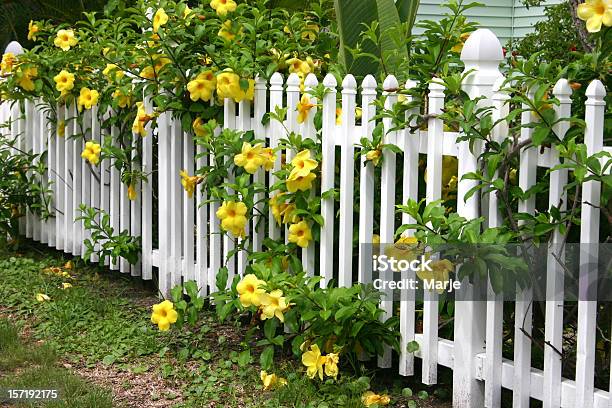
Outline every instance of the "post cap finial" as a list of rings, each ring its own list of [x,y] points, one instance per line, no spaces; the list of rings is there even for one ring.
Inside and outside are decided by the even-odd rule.
[[[501,62],[503,59],[503,50],[500,42],[496,35],[490,30],[485,28],[481,28],[471,33],[471,34],[464,44],[461,54],[460,59],[465,62]]]
[[[24,52],[23,48],[20,43],[16,41],[11,41],[7,46],[4,52],[5,53],[11,53],[15,55],[20,55]]]

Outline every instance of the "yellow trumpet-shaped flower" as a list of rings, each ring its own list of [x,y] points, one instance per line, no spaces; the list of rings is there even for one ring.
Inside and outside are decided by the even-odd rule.
[[[295,179],[299,177],[305,177],[310,174],[312,170],[316,169],[318,166],[318,162],[311,158],[310,150],[307,149],[300,152],[292,159],[291,163],[293,168],[290,174],[289,179]]]
[[[287,59],[287,63],[289,67],[289,72],[292,73],[301,73],[305,75],[309,74],[311,72],[311,68],[307,61],[304,61],[296,57],[288,60]]]
[[[191,100],[195,102],[196,100],[209,101],[212,99],[213,91],[215,90],[217,81],[212,70],[207,71],[199,74],[194,80],[190,81],[187,85],[187,90],[189,91]]]
[[[310,227],[306,221],[301,221],[298,223],[294,224],[289,227],[288,241],[296,244],[302,248],[308,248],[309,244],[312,239],[312,235]]]
[[[192,198],[195,191],[196,186],[202,182],[203,178],[200,176],[194,175],[196,176],[191,176],[184,170],[180,170],[181,183],[186,192],[187,192],[188,198]]]
[[[87,141],[84,149],[80,156],[87,160],[93,165],[98,165],[100,158],[101,148],[100,144],[96,143],[92,141]]]
[[[225,16],[228,12],[232,12],[236,10],[237,5],[234,0],[212,0],[209,5],[216,11],[219,16]]]
[[[442,260],[434,261],[429,264],[429,271],[427,268],[423,267],[417,271],[417,275],[421,280],[425,281],[429,281],[430,284],[436,285],[438,293],[442,293],[444,290],[443,286],[449,282],[449,273],[455,269],[453,265],[447,258]],[[437,284],[443,284],[439,288]]]
[[[130,106],[131,104],[131,96],[129,95],[124,94],[120,89],[118,89],[114,91],[113,96],[116,102],[118,107],[122,108],[126,108]]]
[[[286,193],[280,193],[275,195],[270,199],[269,203],[273,216],[279,225],[282,223],[297,223],[298,221],[297,217],[293,216],[293,213],[295,209],[295,204],[280,202],[281,197]]]
[[[264,320],[270,319],[276,317],[282,322],[284,322],[284,317],[283,313],[288,309],[288,305],[285,296],[284,298],[281,290],[275,290],[267,294],[263,294],[260,299],[261,305],[261,319]]]
[[[307,367],[307,376],[312,379],[318,374],[319,378],[323,381],[323,375],[324,371],[323,367],[326,361],[326,357],[322,356],[319,348],[317,344],[310,345],[310,350],[302,354],[302,361],[303,365]]]
[[[462,33],[459,38],[459,43],[458,43],[451,48],[451,51],[458,53],[462,53],[461,52],[465,43],[471,34],[472,33]]]
[[[230,20],[226,20],[221,26],[220,30],[218,32],[218,36],[228,41],[231,41],[235,39],[237,34],[242,33],[242,26],[236,31],[238,23],[234,23]]]
[[[259,279],[253,274],[246,274],[236,286],[240,301],[243,307],[257,306],[257,307],[261,305],[261,298],[265,291],[263,288],[265,282]]]
[[[382,151],[379,149],[369,150],[365,157],[367,161],[371,161],[374,166],[378,166],[379,162],[382,157]]]
[[[580,4],[577,9],[577,15],[581,20],[586,21],[586,25],[587,31],[592,33],[599,32],[601,29],[602,24],[608,27],[612,26],[612,0],[586,0],[585,3]]]
[[[99,96],[99,92],[95,90],[91,90],[86,87],[80,89],[80,94],[78,100],[78,106],[80,111],[83,107],[86,109],[90,109],[97,104]]]
[[[249,100],[249,101],[253,100],[254,96],[254,87],[255,81],[252,79],[248,79],[247,82],[248,82],[248,86],[246,90],[245,90],[240,87],[237,93],[234,98],[235,102],[240,102],[244,100]]]
[[[144,102],[137,102],[137,114],[132,127],[132,132],[139,135],[144,137],[147,133],[145,127],[148,122],[153,119],[154,115],[147,113],[144,106]]]
[[[62,95],[66,95],[68,92],[74,88],[75,75],[71,73],[66,70],[61,70],[54,78],[56,85],[56,89],[61,92]]]
[[[316,24],[307,24],[304,30],[302,31],[301,36],[302,39],[310,42],[314,42],[317,38],[317,36],[320,30],[319,26]]]
[[[55,46],[60,47],[63,51],[67,51],[78,43],[78,39],[76,38],[73,30],[60,29],[58,32],[54,41]]]
[[[18,78],[17,82],[19,86],[23,89],[27,91],[34,91],[36,87],[33,80],[38,76],[38,69],[35,67],[31,67],[23,68],[19,67],[17,73],[17,78]]]
[[[338,366],[339,360],[339,355],[335,353],[330,353],[325,356],[326,359],[325,364],[325,375],[329,376],[330,377],[336,378],[339,372]]]
[[[4,74],[11,73],[16,62],[16,58],[14,54],[12,53],[6,53],[2,55],[2,60],[0,64],[1,72]]]
[[[220,73],[217,77],[217,93],[220,99],[231,98],[236,98],[240,90],[240,77],[236,73],[227,71]]]
[[[36,299],[39,303],[40,302],[50,301],[51,299],[48,295],[41,293],[37,293],[36,295]]]
[[[217,210],[216,215],[219,220],[221,220],[221,228],[226,231],[231,232],[236,237],[244,237],[246,233],[245,228],[247,221],[246,215],[247,211],[247,208],[245,204],[241,202],[228,201],[224,201],[220,208]]]
[[[137,192],[136,188],[134,184],[130,184],[128,187],[127,192],[128,199],[131,201],[135,201],[137,197]]]
[[[170,325],[175,323],[178,319],[178,314],[174,308],[173,303],[168,300],[164,300],[164,301],[158,304],[153,305],[152,309],[151,322],[158,325],[159,331],[169,331]]]
[[[263,384],[264,390],[269,390],[287,385],[287,381],[285,378],[279,377],[275,374],[268,374],[264,369],[260,373],[260,378]]]
[[[241,153],[236,155],[234,158],[235,165],[239,166],[244,168],[247,173],[253,174],[257,171],[260,166],[264,164],[265,159],[262,154],[263,150],[261,144],[257,144],[253,147],[250,143],[244,142],[242,146]]]
[[[106,76],[109,81],[118,80],[124,77],[125,73],[115,64],[107,64],[104,70],[103,71],[103,75]]]
[[[310,173],[303,177],[299,176],[292,178],[287,179],[286,183],[287,189],[289,192],[293,193],[297,191],[306,191],[312,188],[312,182],[316,179],[316,175],[314,173]]]
[[[269,171],[273,169],[276,158],[276,156],[272,148],[263,148],[261,154],[264,160],[263,166],[266,171]]]
[[[390,399],[388,395],[378,395],[371,391],[367,391],[362,397],[362,401],[365,406],[368,407],[376,405],[381,406],[387,405],[390,403]]]
[[[31,41],[36,41],[37,33],[39,32],[39,28],[37,24],[35,24],[32,20],[29,22],[28,29],[28,34],[27,39]]]
[[[157,33],[159,29],[160,28],[165,25],[168,21],[168,16],[163,8],[159,8],[156,12],[153,19],[153,33]]]
[[[297,106],[298,117],[297,120],[298,123],[302,123],[305,122],[308,117],[308,115],[310,111],[315,105],[311,103],[310,99],[307,95],[303,95],[300,101]]]
[[[205,127],[205,123],[201,117],[197,117],[194,121],[192,125],[194,132],[197,137],[202,137],[206,136],[207,132]]]

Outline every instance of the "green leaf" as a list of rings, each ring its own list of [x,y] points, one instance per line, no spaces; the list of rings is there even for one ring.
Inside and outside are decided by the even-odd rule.
[[[251,359],[251,354],[249,349],[247,349],[240,353],[238,357],[238,365],[241,367],[245,367],[251,363],[252,357]]]
[[[419,350],[420,347],[418,342],[416,341],[412,341],[407,344],[407,349],[406,349],[408,353],[413,353]]]
[[[550,128],[548,127],[542,126],[535,129],[532,136],[532,142],[534,146],[540,146],[546,139],[549,136],[550,132]]]
[[[264,349],[264,350],[260,356],[260,364],[262,368],[262,369],[267,370],[271,368],[272,366],[273,359],[274,355],[274,348],[273,346],[269,346]]]

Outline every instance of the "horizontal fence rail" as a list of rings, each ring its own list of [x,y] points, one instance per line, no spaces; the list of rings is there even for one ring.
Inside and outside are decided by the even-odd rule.
[[[21,104],[0,104],[0,117],[21,149],[35,153],[47,152],[45,185],[51,189],[53,213],[46,221],[29,212],[21,226],[23,235],[76,256],[86,253],[83,241],[90,236],[82,221],[75,221],[80,203],[108,212],[112,228],[142,238],[142,252],[138,264],[106,262],[110,269],[151,281],[157,275],[160,293],[166,296],[174,285],[195,279],[203,296],[216,291],[216,273],[223,265],[229,270],[229,280],[244,273],[248,261],[244,250],[228,258],[237,243],[222,234],[215,214],[220,204],[207,202],[206,193],[189,198],[181,186],[180,170],[192,173],[213,160],[168,111],[159,115],[155,132],[147,125],[147,135],[139,139],[143,169],[150,181],[136,184],[137,198],[130,201],[126,185],[121,182],[119,172],[108,158],[93,167],[79,157],[85,141],[73,135],[84,134],[86,140],[102,141],[104,137],[117,134],[118,128],[103,128],[103,120],[114,113],[93,110],[85,115],[83,129],[77,128],[76,106],[57,105],[57,122],[66,127],[55,129],[41,101],[29,100]],[[372,243],[374,234],[379,234],[381,242],[392,243],[398,226],[395,208],[409,199],[425,196],[428,203],[440,199],[444,156],[458,158],[458,197],[463,197],[476,182],[462,179],[463,175],[477,170],[478,151],[471,151],[468,142],[458,142],[459,133],[445,131],[443,121],[438,116],[444,107],[445,87],[434,81],[429,84],[428,99],[429,119],[426,130],[399,129],[388,134],[386,141],[399,147],[401,154],[386,150],[379,177],[372,163],[362,158],[355,160],[356,146],[363,137],[372,139],[377,108],[371,103],[384,92],[388,109],[398,102],[397,88],[415,88],[414,81],[399,85],[395,77],[388,76],[380,88],[373,76],[367,76],[360,85],[349,74],[340,85],[331,74],[322,81],[328,91],[318,107],[322,110],[322,135],[321,192],[336,188],[339,192],[339,203],[330,197],[322,199],[321,214],[324,220],[319,243],[301,251],[303,265],[308,275],[320,275],[323,288],[333,279],[340,286],[372,282],[372,246],[352,244],[356,238],[360,244]],[[531,367],[531,292],[519,290],[516,303],[505,303],[491,289],[486,302],[456,302],[454,339],[439,338],[438,294],[426,290],[421,317],[417,318],[417,301],[408,293],[402,293],[398,310],[393,302],[382,303],[387,318],[399,313],[402,351],[399,356],[399,375],[414,375],[414,357],[421,358],[423,384],[437,384],[439,365],[453,369],[453,400],[456,407],[500,407],[502,387],[513,391],[513,407],[529,407],[532,399],[543,401],[545,407],[612,407],[611,392],[594,388],[595,334],[598,302],[578,301],[578,348],[575,380],[561,378],[561,358],[550,346],[544,350],[544,370]],[[286,135],[283,126],[274,120],[264,124],[264,116],[278,107],[287,107],[286,128],[309,138],[317,137],[312,113],[304,123],[298,123],[296,109],[301,94],[299,77],[294,74],[285,79],[278,72],[268,81],[256,81],[254,102],[225,100],[223,127],[254,132],[257,139],[265,139],[269,147],[276,148]],[[497,67],[503,56],[499,42],[489,30],[477,30],[466,43],[462,57],[470,74],[465,78],[464,89],[472,98],[485,97],[480,101],[494,107],[494,119],[504,118],[508,112],[508,95],[501,89],[504,79]],[[612,148],[602,146],[606,90],[597,79],[587,88],[585,141],[589,154]],[[526,148],[521,151],[518,184],[524,191],[535,184],[538,168],[551,168],[560,163],[557,151],[549,149]],[[264,237],[285,240],[287,233],[259,203],[257,215],[247,230],[253,250],[260,250]],[[458,213],[468,219],[478,218],[481,207],[486,209],[488,227],[500,226],[501,220],[495,196],[480,200],[477,194],[467,201],[458,200]],[[563,341],[563,302],[547,300],[544,327],[546,341],[560,349]],[[502,358],[503,307],[510,307],[526,319],[514,323],[514,360]],[[599,209],[582,204],[581,242],[598,243]],[[568,176],[566,169],[550,174],[549,205],[563,203]],[[552,93],[561,103],[554,108],[559,118],[571,114],[571,89],[566,79],[559,80]],[[563,290],[563,275],[551,256],[546,278],[550,294]],[[595,180],[585,183],[583,202],[598,203],[601,186]],[[420,160],[427,170],[426,191],[419,191],[418,179]],[[498,142],[507,137],[509,124],[500,122],[493,133]],[[391,367],[393,354],[389,348],[378,358],[379,367]],[[521,212],[535,214],[534,197],[518,204]],[[277,181],[260,170],[252,180],[270,185]],[[319,80],[310,74],[303,83],[306,89],[316,88]],[[341,94],[342,120],[336,121],[337,94]],[[568,125],[560,122],[555,130],[560,135],[567,133]],[[407,352],[407,345],[415,340],[420,348],[414,353]],[[152,113],[154,107],[150,99],[145,99],[145,110]],[[389,119],[381,120],[386,132],[394,126]],[[521,139],[530,138],[532,130],[524,127]],[[579,279],[589,281],[589,271],[583,270]],[[533,120],[528,112],[522,115],[523,124]],[[281,169],[280,153],[273,168]],[[356,118],[355,107],[361,107],[361,119]],[[395,202],[396,192],[401,192],[402,202]],[[294,153],[285,150],[286,162]],[[413,222],[404,214],[401,223]],[[401,278],[410,278],[410,272],[404,272]],[[552,242],[561,237],[557,231]],[[100,261],[93,255],[90,262]]]

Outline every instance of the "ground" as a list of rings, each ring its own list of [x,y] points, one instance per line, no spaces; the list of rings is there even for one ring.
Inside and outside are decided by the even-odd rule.
[[[245,357],[244,330],[237,322],[220,324],[212,311],[205,312],[196,328],[160,332],[150,322],[151,305],[159,301],[153,286],[136,279],[74,260],[70,265],[64,255],[30,243],[18,253],[0,250],[0,390],[12,388],[59,389],[61,400],[40,405],[0,405],[5,406],[83,407],[91,408],[122,407],[321,407],[361,407],[360,397],[366,387],[391,394],[393,407],[449,407],[450,404],[430,395],[444,396],[449,391],[442,387],[434,389],[421,388],[391,371],[367,371],[373,382],[343,374],[338,383],[331,382],[320,384],[305,377],[303,370],[292,358],[278,358],[276,370],[289,380],[289,386],[274,392],[263,392],[259,376],[257,350]],[[50,300],[41,302],[36,299],[38,293],[49,295]],[[72,287],[62,288],[68,282]]]

